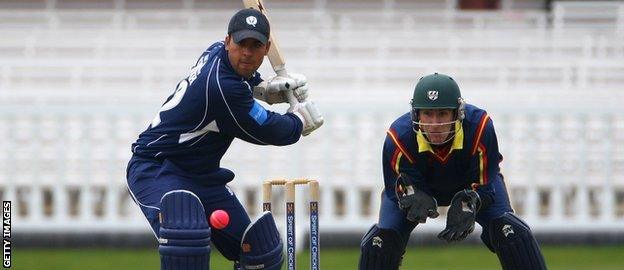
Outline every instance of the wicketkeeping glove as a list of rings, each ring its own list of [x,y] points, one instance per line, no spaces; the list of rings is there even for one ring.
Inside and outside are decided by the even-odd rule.
[[[471,233],[474,231],[476,215],[480,208],[480,198],[477,192],[469,189],[459,191],[455,194],[451,202],[451,204],[448,210],[446,228],[438,234],[438,238],[449,242],[456,241],[460,241],[466,238]]]
[[[398,200],[399,209],[400,208],[406,211],[406,219],[412,222],[425,223],[427,218],[435,218],[439,216],[437,209],[437,201],[433,197],[418,189],[413,184],[412,177],[401,172],[396,182],[395,192]]]

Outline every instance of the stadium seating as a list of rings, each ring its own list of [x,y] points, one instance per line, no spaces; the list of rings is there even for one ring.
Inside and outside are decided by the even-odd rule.
[[[381,187],[380,152],[385,130],[393,119],[407,110],[412,89],[419,76],[436,71],[451,74],[459,81],[467,100],[486,107],[494,119],[505,160],[502,165],[516,209],[537,231],[572,230],[615,230],[624,226],[624,118],[620,115],[624,74],[624,4],[617,2],[586,4],[554,2],[552,12],[536,9],[536,1],[503,1],[503,10],[492,12],[455,10],[453,1],[375,1],[268,1],[270,16],[289,69],[308,75],[312,94],[327,118],[326,126],[300,144],[284,148],[259,148],[235,142],[222,164],[238,173],[232,187],[253,215],[260,209],[259,181],[273,177],[312,177],[322,181],[321,216],[323,231],[340,232],[365,231],[377,215]],[[3,200],[15,200],[15,230],[25,232],[53,232],[86,230],[144,232],[147,226],[125,189],[125,170],[130,144],[148,123],[160,104],[211,41],[225,37],[226,22],[238,5],[229,1],[171,0],[51,1],[28,0],[0,2],[0,129],[4,141],[0,146],[0,188]],[[250,165],[260,157],[270,157],[269,168]],[[427,231],[438,231],[443,218],[422,227]],[[300,165],[284,170],[282,164],[289,159]],[[273,73],[266,64],[261,70],[264,75]]]

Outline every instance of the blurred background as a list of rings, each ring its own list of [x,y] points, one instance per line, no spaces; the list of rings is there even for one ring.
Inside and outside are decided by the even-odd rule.
[[[437,71],[456,78],[466,101],[486,109],[493,119],[504,160],[501,164],[515,210],[529,223],[543,245],[615,246],[619,255],[624,251],[624,118],[621,112],[624,83],[624,1],[462,0],[265,0],[272,26],[290,71],[306,74],[311,85],[310,93],[327,121],[321,129],[290,147],[263,147],[235,141],[221,164],[237,173],[231,186],[253,217],[261,211],[260,183],[266,179],[304,177],[318,179],[321,187],[320,218],[322,249],[354,250],[355,261],[360,237],[377,218],[380,193],[382,189],[381,150],[386,130],[394,119],[408,111],[413,88],[420,77]],[[128,194],[124,175],[132,141],[144,130],[179,80],[183,79],[205,47],[225,37],[229,19],[242,5],[241,1],[221,0],[0,0],[0,197],[12,201],[14,257],[24,256],[14,263],[16,269],[38,269],[51,263],[26,264],[27,257],[68,248],[130,248],[157,263],[156,241],[139,210]],[[410,247],[447,246],[434,238],[445,224],[445,216],[418,227]],[[307,194],[304,187],[298,190],[298,245],[303,249],[307,240]],[[283,193],[275,188],[275,211],[283,221]],[[496,265],[495,257],[482,245],[478,252]],[[274,74],[267,60],[259,71],[266,76]],[[586,251],[564,250],[563,256],[579,256]],[[479,245],[478,233],[474,233],[465,243]],[[623,260],[617,256],[605,255],[605,261]],[[557,256],[547,248],[547,261]],[[274,105],[273,110],[284,112],[286,107]],[[458,255],[471,252],[459,247]]]

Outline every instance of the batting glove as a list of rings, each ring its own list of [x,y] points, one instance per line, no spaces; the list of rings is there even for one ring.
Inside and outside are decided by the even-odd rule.
[[[288,111],[295,114],[302,121],[303,125],[302,135],[306,136],[323,125],[324,121],[322,116],[316,107],[313,101],[306,101],[293,106]]]

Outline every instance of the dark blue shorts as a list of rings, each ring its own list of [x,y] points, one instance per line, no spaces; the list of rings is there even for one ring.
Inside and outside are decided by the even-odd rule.
[[[492,219],[502,216],[505,212],[513,212],[504,181],[500,175],[491,182],[495,191],[495,195],[494,202],[486,209],[479,211],[476,218],[476,222],[480,224],[483,229],[481,237],[485,244],[489,246],[489,238],[488,225]],[[398,206],[398,204],[387,196],[387,192],[382,192],[382,199],[378,225],[380,228],[393,229],[399,232],[406,244],[411,232],[413,231],[417,224],[409,221],[405,218],[405,214]]]
[[[234,193],[224,184],[208,185],[181,175],[174,170],[172,165],[165,161],[133,157],[128,164],[127,181],[130,193],[135,202],[139,205],[142,211],[152,228],[154,234],[157,238],[160,226],[158,216],[160,209],[160,200],[165,193],[174,190],[182,189],[191,191],[199,197],[204,207],[207,218],[215,210],[220,209],[224,210],[230,215],[230,224],[222,230],[212,229],[212,242],[225,257],[231,260],[238,260],[242,235],[245,230],[250,223],[250,218]]]

